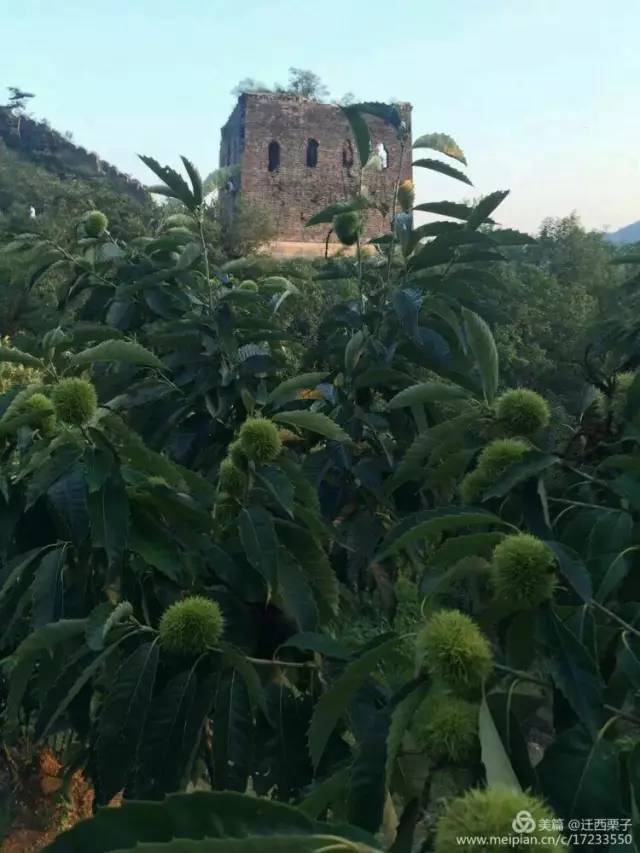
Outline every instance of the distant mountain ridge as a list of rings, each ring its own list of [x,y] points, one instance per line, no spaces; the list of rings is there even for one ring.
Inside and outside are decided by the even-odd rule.
[[[621,228],[616,231],[606,235],[606,240],[614,244],[619,245],[640,242],[640,220]]]

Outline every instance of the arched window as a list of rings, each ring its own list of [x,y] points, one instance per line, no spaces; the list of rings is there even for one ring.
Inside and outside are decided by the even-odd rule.
[[[306,166],[314,169],[317,165],[319,144],[317,140],[310,138],[307,143],[306,156]]]
[[[271,172],[276,171],[280,166],[280,144],[276,141],[269,142],[268,151],[268,171]]]
[[[388,151],[383,142],[379,142],[377,146],[377,154],[380,159],[382,169],[387,169],[389,166],[389,158]]]

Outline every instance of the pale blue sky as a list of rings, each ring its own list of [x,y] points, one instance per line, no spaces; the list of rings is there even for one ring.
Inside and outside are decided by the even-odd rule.
[[[414,134],[441,130],[454,136],[467,154],[475,191],[437,175],[420,174],[418,200],[456,199],[509,187],[513,192],[501,210],[504,224],[534,230],[545,216],[562,216],[576,209],[587,226],[616,228],[640,218],[640,105],[638,101],[640,0],[621,0],[608,6],[600,0],[239,0],[20,0],[0,0],[0,86],[17,85],[37,93],[31,111],[50,120],[57,129],[73,131],[75,140],[143,180],[152,179],[134,154],[145,153],[175,164],[180,153],[190,156],[205,174],[217,165],[219,129],[234,103],[229,91],[243,77],[285,81],[289,65],[311,68],[323,78],[336,98],[351,90],[360,99],[403,99],[414,104]]]

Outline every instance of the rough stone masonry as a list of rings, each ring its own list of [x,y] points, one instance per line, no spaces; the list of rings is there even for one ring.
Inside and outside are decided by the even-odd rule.
[[[329,226],[322,225],[305,228],[305,223],[312,215],[333,202],[342,201],[357,192],[360,162],[348,121],[339,107],[281,93],[246,93],[241,95],[221,133],[220,167],[235,167],[224,192],[229,211],[239,199],[261,207],[271,214],[277,230],[276,243],[272,250],[284,254],[318,254],[323,252]],[[366,115],[374,150],[378,152],[385,167],[380,171],[366,171],[366,194],[391,206],[394,182],[398,174],[400,146],[394,129],[378,118]],[[365,225],[365,239],[388,231],[388,224],[380,212],[367,214]],[[401,173],[402,180],[411,178],[410,135]],[[411,104],[403,103],[398,108],[409,129],[411,125]]]

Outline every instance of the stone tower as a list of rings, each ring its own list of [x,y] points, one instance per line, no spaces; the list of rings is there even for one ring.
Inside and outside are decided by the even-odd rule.
[[[276,244],[272,248],[277,254],[323,254],[329,225],[305,227],[305,223],[312,215],[333,202],[342,201],[358,190],[359,160],[348,121],[339,107],[282,93],[246,93],[241,96],[221,132],[220,167],[236,167],[237,176],[230,180],[223,195],[230,211],[238,199],[262,207],[271,214],[277,230]],[[370,132],[373,149],[379,151],[384,167],[380,172],[368,172],[366,180],[367,195],[391,205],[394,182],[398,174],[399,144],[394,129],[376,117],[365,116]],[[372,212],[366,216],[365,238],[383,233],[389,226],[380,213]],[[411,178],[410,136],[402,167],[402,179]],[[411,107],[408,103],[397,107],[410,129]]]

